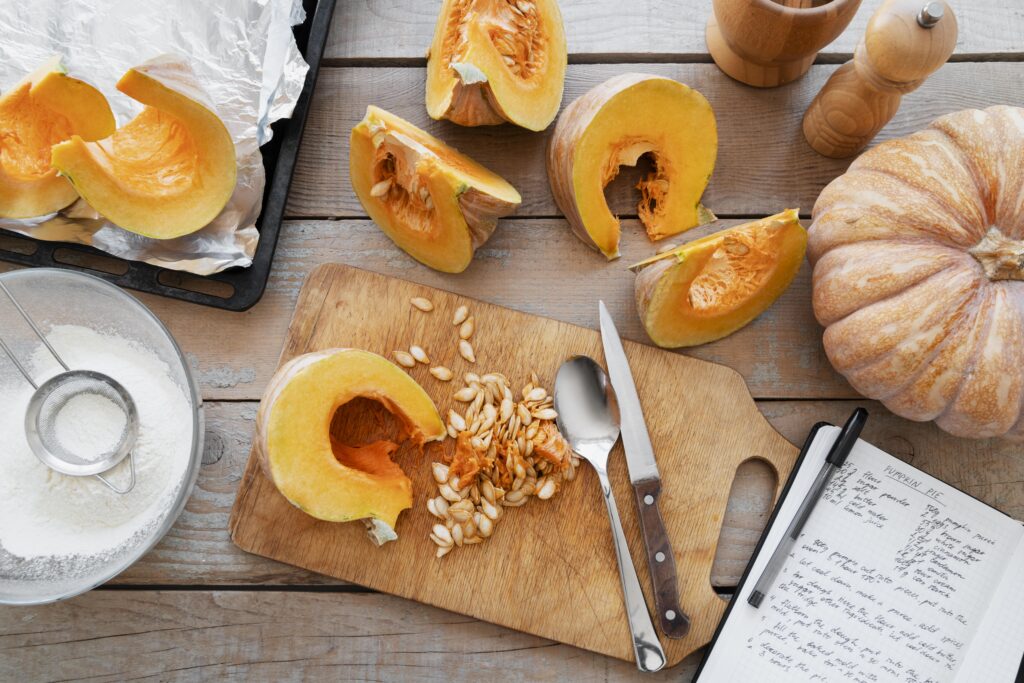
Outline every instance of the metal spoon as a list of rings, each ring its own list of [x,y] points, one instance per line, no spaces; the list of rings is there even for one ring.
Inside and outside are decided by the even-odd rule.
[[[660,670],[666,664],[666,656],[657,637],[632,560],[620,520],[607,473],[607,458],[620,434],[619,412],[613,388],[604,369],[588,356],[576,356],[562,363],[556,376],[554,400],[558,427],[575,453],[590,463],[598,474],[609,515],[625,604],[638,668],[646,673]]]

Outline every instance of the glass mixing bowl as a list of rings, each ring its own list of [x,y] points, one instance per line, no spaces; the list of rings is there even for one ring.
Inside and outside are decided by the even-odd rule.
[[[184,391],[191,408],[191,424],[181,426],[192,431],[192,446],[189,463],[183,471],[171,504],[156,522],[116,551],[93,559],[85,558],[75,562],[72,568],[56,557],[47,566],[47,558],[33,560],[31,568],[0,547],[0,604],[38,604],[67,598],[87,591],[119,574],[146,553],[164,536],[182,511],[194,485],[202,459],[204,423],[201,397],[182,352],[163,324],[140,302],[117,287],[93,276],[71,271],[41,268],[22,270],[0,274],[0,278],[45,334],[58,325],[75,325],[122,336],[153,352],[169,367],[172,380]],[[0,333],[18,356],[23,358],[41,344],[0,291]],[[24,380],[7,357],[0,353],[0,387],[8,387]],[[0,410],[13,409],[3,405],[4,397],[0,391]],[[0,450],[4,447],[5,435],[0,433]]]

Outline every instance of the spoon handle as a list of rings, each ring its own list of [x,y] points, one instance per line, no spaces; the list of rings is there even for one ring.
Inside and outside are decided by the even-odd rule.
[[[666,656],[655,631],[631,556],[619,516],[607,472],[602,468],[595,468],[598,474],[609,517],[619,569],[622,588],[638,669],[645,672],[654,672],[659,670],[666,664]]]

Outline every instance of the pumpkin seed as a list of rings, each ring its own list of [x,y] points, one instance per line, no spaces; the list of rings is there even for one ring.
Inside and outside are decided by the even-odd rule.
[[[536,494],[539,499],[544,500],[548,500],[553,496],[556,490],[556,486],[555,481],[547,477],[543,484],[539,489]]]
[[[515,503],[523,499],[525,495],[520,488],[519,490],[514,490],[510,492],[505,495],[503,503]]]
[[[467,426],[463,417],[453,410],[449,410],[448,417],[449,425],[453,427],[458,431],[465,431]]]
[[[433,462],[432,465],[432,473],[436,482],[442,484],[447,482],[449,475],[449,467],[443,463]]]
[[[555,420],[558,414],[554,409],[550,408],[546,408],[533,413],[534,417],[540,420]]]
[[[447,427],[447,431],[449,436],[454,439],[457,439],[458,435],[458,432],[450,423]]]
[[[418,345],[414,345],[410,347],[409,354],[417,361],[424,364],[429,364],[430,360],[424,349]]]
[[[429,299],[422,297],[415,297],[411,299],[411,304],[416,308],[424,312],[429,312],[434,310],[434,305]]]
[[[451,533],[447,527],[441,524],[434,524],[432,528],[432,533],[438,538],[448,544],[453,543],[453,538]]]
[[[466,360],[471,363],[476,363],[475,354],[472,346],[469,341],[465,339],[461,339],[458,346],[460,355]]]
[[[370,195],[373,197],[382,197],[389,191],[393,183],[393,178],[388,178],[374,184],[370,190]]]
[[[436,558],[441,558],[451,551],[453,546],[445,546],[443,547],[438,547],[435,553]]]
[[[471,338],[475,330],[475,321],[472,316],[462,323],[459,329],[459,335],[461,339],[467,340]]]
[[[416,362],[412,355],[404,351],[397,350],[392,353],[397,361],[402,367],[411,368],[415,366]]]
[[[454,314],[453,319],[453,325],[457,326],[462,324],[468,317],[469,313],[468,306],[462,305],[457,308]]]
[[[439,380],[447,382],[451,380],[453,376],[452,371],[446,367],[441,366],[430,367],[429,373]]]
[[[477,524],[480,536],[484,538],[488,538],[492,535],[494,528],[493,520],[486,516],[481,516]]]
[[[486,517],[492,520],[498,519],[499,515],[499,508],[492,502],[485,499],[481,501],[481,510]]]
[[[470,402],[477,396],[477,390],[471,386],[467,386],[454,393],[453,397],[456,401],[463,402]]]
[[[539,402],[544,400],[547,396],[546,390],[542,387],[537,387],[532,389],[526,397],[527,401],[535,402]]]
[[[444,483],[439,486],[439,491],[442,497],[451,502],[458,502],[462,499],[460,495],[446,483]]]

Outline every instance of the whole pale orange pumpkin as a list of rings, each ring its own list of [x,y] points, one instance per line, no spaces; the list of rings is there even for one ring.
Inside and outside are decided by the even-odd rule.
[[[826,187],[815,203],[807,253],[813,265],[813,310],[825,329],[824,348],[832,364],[863,395],[881,401],[896,414],[917,421],[932,420],[955,436],[1024,439],[1024,134],[1024,109],[1001,106],[983,110],[964,110],[939,118],[923,131],[878,145],[855,160],[847,172]]]

